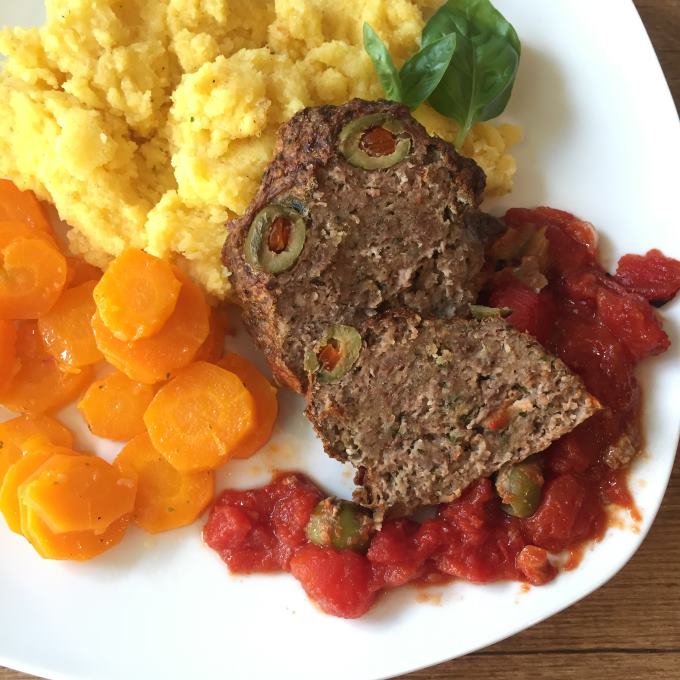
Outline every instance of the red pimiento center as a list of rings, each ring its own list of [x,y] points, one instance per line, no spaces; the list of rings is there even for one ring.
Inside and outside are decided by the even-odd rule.
[[[277,254],[283,252],[288,246],[291,230],[291,223],[289,219],[283,216],[278,216],[273,221],[269,230],[268,243],[269,250]]]
[[[335,340],[331,339],[320,351],[318,354],[318,359],[321,366],[324,371],[329,372],[333,371],[336,367],[342,356],[338,344]]]
[[[378,126],[368,129],[362,136],[360,142],[360,148],[370,156],[386,156],[394,153],[397,143],[397,139],[395,135],[387,129]]]

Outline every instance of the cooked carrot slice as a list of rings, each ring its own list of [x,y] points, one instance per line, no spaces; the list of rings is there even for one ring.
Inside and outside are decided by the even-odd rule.
[[[230,329],[229,319],[225,310],[213,308],[210,315],[209,329],[209,334],[202,346],[196,354],[195,361],[205,361],[213,363],[218,361],[223,355],[225,341],[225,337]]]
[[[169,263],[138,249],[128,249],[113,261],[97,285],[94,294],[99,316],[110,332],[120,341],[128,342],[150,337],[158,333],[171,316],[177,304],[181,283]]]
[[[84,561],[91,559],[116,546],[123,538],[131,520],[131,515],[126,515],[115,521],[103,532],[98,534],[93,531],[88,531],[61,533],[52,532],[36,511],[25,505],[21,505],[21,532],[44,559]]]
[[[70,448],[74,445],[74,435],[60,422],[46,415],[22,415],[7,421],[0,423],[0,454],[8,451],[20,457],[24,449],[25,442],[36,437],[41,437],[55,445]]]
[[[41,240],[55,248],[58,249],[58,245],[50,233],[36,230],[24,222],[16,221],[0,221],[0,250],[3,250],[6,246],[15,241],[22,238],[35,239]]]
[[[22,456],[21,450],[13,446],[0,448],[0,486],[1,486],[7,472],[13,464],[17,462]]]
[[[136,492],[136,477],[122,474],[120,470],[95,455],[54,455],[18,488],[19,501],[35,512],[53,533],[90,531],[101,534],[115,521],[133,511]]]
[[[171,378],[172,374],[190,364],[209,333],[209,309],[202,290],[177,269],[174,270],[182,285],[174,312],[160,331],[152,337],[142,339],[129,343],[118,340],[105,325],[98,313],[93,317],[92,324],[97,344],[109,363],[135,381],[147,384],[154,384]]]
[[[4,221],[8,220],[24,222],[34,230],[50,233],[51,229],[49,222],[33,192],[19,190],[13,182],[0,178],[0,220]]]
[[[148,435],[144,433],[134,438],[123,448],[114,462],[124,475],[137,475],[138,488],[134,514],[135,522],[146,531],[152,533],[158,533],[190,524],[198,518],[211,502],[214,494],[214,475],[213,471],[191,472],[181,472],[172,467],[154,447]]]
[[[89,281],[76,287],[65,290],[52,309],[37,322],[45,348],[48,352],[58,360],[62,367],[76,369],[99,362],[104,358],[96,344],[91,324],[96,308],[93,297],[94,281]]]
[[[44,350],[36,322],[24,322],[18,326],[17,356],[21,367],[11,381],[7,390],[0,395],[0,403],[15,412],[36,414],[55,411],[69,403],[91,382],[92,376],[91,367],[85,367],[78,373],[68,373],[61,370],[56,359]]]
[[[18,493],[19,487],[56,453],[77,455],[76,453],[60,447],[46,446],[41,449],[27,453],[11,465],[5,475],[0,490],[0,509],[10,529],[17,533],[21,533],[20,508]]]
[[[47,313],[57,301],[65,285],[67,269],[65,258],[59,251],[44,240],[36,238],[18,238],[2,248],[2,277],[0,277],[0,319],[35,319]]]
[[[16,358],[17,332],[15,324],[12,321],[0,320],[0,393],[4,392],[7,388],[13,376],[19,368]]]
[[[82,258],[78,256],[67,257],[67,265],[68,269],[66,286],[70,288],[78,286],[89,281],[93,281],[97,282],[102,276],[102,271],[98,268],[88,263]]]
[[[239,444],[235,448],[232,453],[232,458],[248,458],[260,449],[270,438],[278,413],[277,390],[251,362],[241,356],[228,352],[218,363],[219,366],[237,375],[251,394],[255,403],[255,426],[251,433]]]
[[[217,469],[230,458],[234,450],[252,431],[255,426],[255,400],[236,375],[217,366],[199,361],[187,368],[159,390],[145,413],[144,420],[152,442],[172,466],[181,471],[196,471]]]
[[[115,372],[100,380],[95,381],[88,389],[77,406],[91,431],[98,436],[119,441],[126,441],[146,431],[143,416],[155,393],[153,386],[134,382],[122,373]]]

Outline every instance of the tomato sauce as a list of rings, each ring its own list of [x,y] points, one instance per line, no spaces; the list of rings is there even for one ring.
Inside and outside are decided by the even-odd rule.
[[[438,508],[435,516],[420,523],[406,518],[387,520],[372,538],[366,554],[320,547],[307,542],[305,529],[312,511],[324,494],[302,474],[282,474],[265,487],[243,491],[227,490],[215,501],[203,537],[235,573],[288,571],[299,581],[310,598],[331,615],[354,618],[364,615],[381,592],[410,583],[438,583],[455,578],[481,584],[506,579],[539,586],[553,580],[559,572],[549,554],[566,552],[572,556],[562,568],[572,568],[579,562],[585,542],[600,539],[607,528],[607,505],[623,506],[637,516],[627,482],[627,466],[640,448],[640,389],[634,374],[635,365],[645,357],[666,351],[670,343],[650,302],[666,301],[680,290],[680,263],[652,250],[645,256],[624,256],[615,278],[607,274],[597,262],[597,238],[592,226],[563,211],[511,209],[504,218],[512,241],[512,230],[534,226],[538,238],[546,238],[549,264],[539,291],[514,276],[491,276],[480,302],[513,310],[507,321],[531,334],[582,378],[590,392],[600,401],[604,409],[542,452],[545,482],[540,506],[532,516],[522,520],[505,514],[490,479],[474,481],[459,499]]]

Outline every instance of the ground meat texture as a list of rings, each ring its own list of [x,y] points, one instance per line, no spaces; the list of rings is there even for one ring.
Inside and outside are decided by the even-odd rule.
[[[491,475],[507,462],[518,462],[542,450],[601,408],[575,375],[531,337],[520,332],[501,319],[471,320],[424,320],[414,313],[391,313],[369,321],[358,329],[363,339],[362,351],[352,369],[335,383],[323,384],[311,377],[307,413],[330,456],[351,463],[357,468],[355,500],[380,515],[389,509],[405,514],[420,506],[453,501],[473,480]]]
[[[330,323],[355,325],[388,309],[407,308],[428,316],[451,317],[466,310],[477,294],[487,233],[496,231],[498,222],[478,210],[484,186],[484,175],[475,163],[458,155],[452,146],[442,140],[430,137],[404,106],[390,102],[354,100],[340,107],[327,106],[302,110],[280,129],[274,160],[266,172],[258,194],[243,217],[229,224],[223,260],[232,273],[231,281],[244,309],[244,320],[251,334],[263,349],[279,381],[302,393],[307,386],[303,363],[304,350]],[[275,275],[248,263],[244,251],[251,225],[261,210],[273,204],[284,204],[303,215],[306,227],[304,247],[293,266]],[[363,116],[384,112],[404,126],[396,141],[409,138],[412,147],[404,159],[387,169],[367,170],[352,165],[339,150],[339,136],[345,126]],[[371,152],[389,143],[388,135],[376,136],[363,146]],[[279,223],[270,243],[281,249],[284,231]]]

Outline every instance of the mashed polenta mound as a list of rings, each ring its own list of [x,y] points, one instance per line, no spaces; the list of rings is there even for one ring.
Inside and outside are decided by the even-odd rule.
[[[0,51],[7,56],[0,79],[0,174],[55,204],[62,219],[73,227],[68,234],[71,249],[102,269],[127,246],[138,247],[176,262],[211,294],[224,299],[230,292],[229,274],[219,259],[228,218],[243,212],[254,195],[272,153],[277,128],[305,106],[342,103],[354,97],[376,99],[384,94],[362,45],[362,23],[367,20],[381,35],[399,63],[417,50],[425,12],[442,3],[437,0],[89,0],[46,0],[47,22],[40,28],[0,31]],[[510,192],[516,164],[507,151],[519,138],[518,127],[480,124],[469,134],[462,151],[476,160],[487,174],[489,194]],[[432,132],[452,142],[457,133],[456,124],[423,105],[414,115]]]

